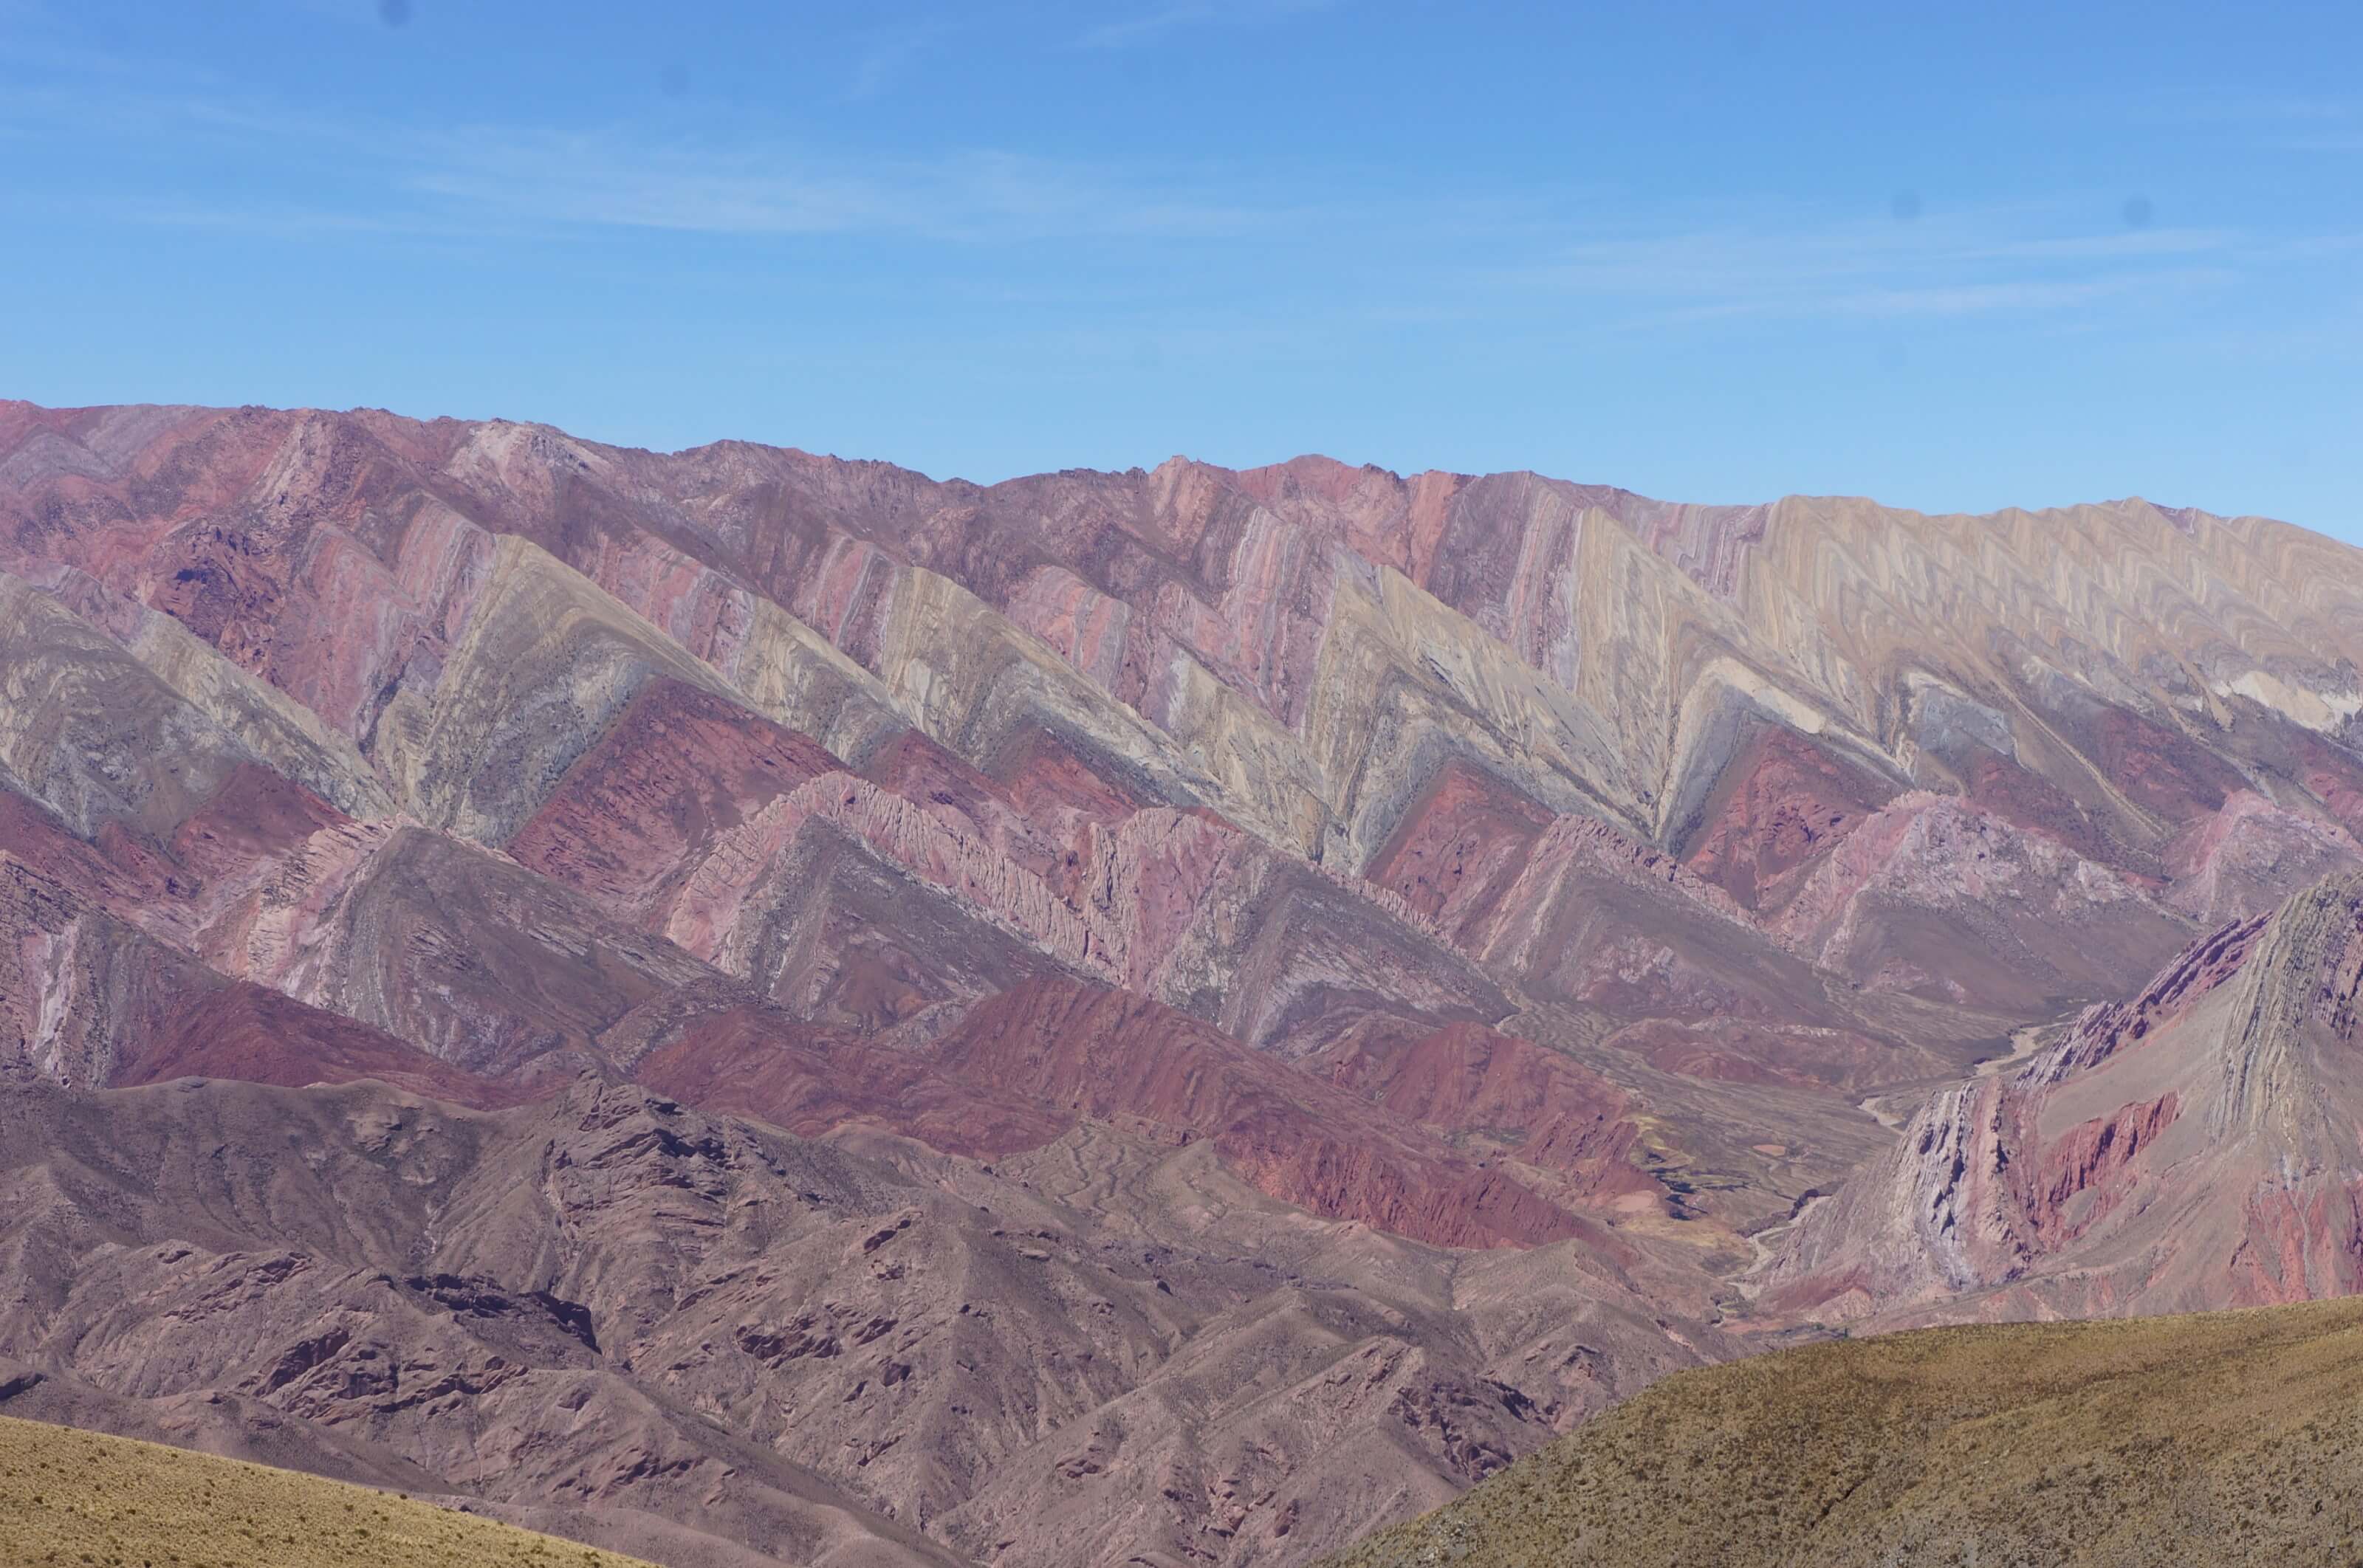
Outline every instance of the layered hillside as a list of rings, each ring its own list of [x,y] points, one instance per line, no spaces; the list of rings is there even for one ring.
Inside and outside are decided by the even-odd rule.
[[[2363,1286],[2363,1074],[2357,1071],[2358,992],[2363,992],[2363,874],[2346,871],[2297,893],[2269,915],[2235,921],[2194,944],[2129,1000],[2091,1008],[2025,1063],[1934,1095],[1904,1126],[1900,1143],[1800,1219],[1766,1276],[1768,1307],[1834,1320],[1867,1318],[1889,1323],[1975,1314],[2005,1317],[2169,1311],[2230,1303],[2283,1302],[2349,1294]]]
[[[2351,1301],[2135,1321],[1942,1329],[1805,1348],[1671,1378],[1438,1511],[1325,1560],[1325,1568],[1525,1568],[1527,1564],[1861,1568],[1902,1562],[2019,1562],[2095,1568],[2161,1563],[2336,1565],[2352,1561],[2363,1534],[2363,1307]]]
[[[1804,1320],[2213,1305],[2346,1288],[2330,1252],[2345,1147],[2335,1116],[2156,1168],[2165,1194],[2287,1177],[2291,1219],[2246,1188],[2247,1254],[2143,1272],[2195,1235],[2110,1227],[2136,1143],[2165,1158],[2220,1115],[2184,1075],[2031,1110],[2030,1165],[2086,1173],[1985,1227],[1925,1231],[1930,1129],[1892,1127],[1930,1095],[2018,1096],[2014,1042],[2234,962],[2274,908],[2363,862],[2363,556],[2290,526],[2124,502],[2049,513],[1931,518],[1838,500],[1691,508],[1533,476],[1396,475],[1312,458],[1241,473],[1190,462],[973,485],[741,442],[652,455],[528,426],[352,412],[0,406],[0,1071],[15,1087],[11,1178],[55,1230],[17,1231],[0,1350],[130,1430],[155,1402],[220,1395],[251,1424],[296,1419],[504,1506],[621,1506],[768,1552],[839,1528],[862,1551],[1068,1562],[1292,1563],[1453,1494],[1670,1368],[1727,1356]],[[607,1199],[571,1209],[556,1165],[613,1101],[670,1158],[679,1115],[768,1170],[833,1159],[950,1238],[851,1264],[799,1228],[838,1189],[664,1176],[667,1273],[607,1298],[586,1284]],[[243,1294],[211,1350],[172,1360],[176,1244],[238,1259],[300,1251],[312,1281],[384,1275],[399,1302]],[[289,1195],[283,1122],[329,1174],[381,1124],[433,1125],[449,1151],[331,1225]],[[361,1314],[384,1362],[458,1378],[439,1405],[305,1404],[297,1375]],[[2300,1103],[2344,1025],[2258,1000],[2244,1129]],[[477,1357],[602,1378],[605,1403],[492,1396]],[[584,1314],[482,1352],[476,1302],[548,1299]],[[239,1201],[188,1209],[198,1118],[254,1126],[216,1140]],[[972,1309],[933,1363],[889,1348],[921,1303]],[[54,1141],[132,1116],[155,1155],[114,1165]],[[482,1236],[471,1182],[544,1197]],[[499,1463],[451,1424],[500,1407]],[[640,1157],[605,1146],[568,1154],[579,1173]]]
[[[1273,1555],[1292,1533],[1347,1540],[1365,1507],[1433,1504],[1661,1372],[1730,1350],[1712,1327],[1670,1317],[1586,1237],[1535,1248],[1443,1253],[1262,1198],[1205,1141],[1176,1152],[1104,1126],[1075,1129],[1040,1151],[979,1165],[898,1142],[861,1154],[585,1077],[540,1102],[481,1113],[366,1082],[304,1090],[208,1078],[99,1092],[34,1084],[0,1088],[0,1411],[210,1448],[362,1483],[478,1500],[542,1528],[675,1563],[941,1564],[979,1558],[1082,1562],[1157,1551],[1180,1560],[1220,1539]]]

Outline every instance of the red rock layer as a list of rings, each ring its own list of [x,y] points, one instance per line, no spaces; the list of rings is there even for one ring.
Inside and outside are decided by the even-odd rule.
[[[1967,768],[1964,782],[1966,798],[2019,827],[2050,835],[2090,859],[2111,860],[2115,848],[2094,824],[2089,812],[2049,779],[2011,759],[1982,750]]]
[[[2351,1069],[2363,976],[2363,876],[2347,871],[2295,894],[2268,919],[2231,922],[2189,948],[2129,1002],[2086,1010],[2071,1031],[2022,1066],[1936,1093],[1905,1127],[1900,1146],[1861,1170],[1783,1240],[1764,1299],[1774,1308],[1895,1325],[1965,1309],[1989,1316],[2182,1309],[2258,1304],[2342,1293],[2363,1284],[2363,1209],[2358,1209],[2357,1082]]]
[[[775,724],[707,690],[664,678],[645,681],[596,744],[577,760],[519,832],[504,847],[518,863],[591,895],[625,922],[648,930],[660,922],[671,897],[717,837],[800,784],[843,766],[811,738]]]
[[[1793,889],[1795,872],[1827,851],[1897,792],[1894,788],[1789,730],[1765,725],[1727,766],[1682,854],[1685,866],[1751,910],[1771,911]]]
[[[2363,1294],[2363,1180],[2350,1176],[2343,1182],[2326,1182],[2296,1188],[2264,1187],[2247,1195],[2243,1204],[2241,1242],[2225,1270],[2232,1298],[2244,1305],[2267,1305]]]
[[[487,1110],[518,1104],[547,1091],[479,1076],[427,1055],[389,1034],[333,1012],[307,1006],[275,991],[242,982],[187,993],[159,1020],[152,1036],[128,1043],[128,1057],[111,1080],[116,1086],[150,1084],[185,1077],[219,1077],[293,1088],[373,1079],[417,1094]]]
[[[1406,1140],[1364,1101],[1246,1047],[1183,1013],[1132,995],[1073,982],[1041,981],[1015,988],[982,1004],[937,1045],[934,1055],[947,1072],[966,1081],[1001,1086],[1094,1119],[1138,1119],[1188,1139],[1207,1138],[1235,1171],[1272,1197],[1333,1218],[1356,1220],[1441,1245],[1482,1247],[1581,1237],[1612,1256],[1624,1251],[1602,1231],[1553,1206],[1507,1177]]]
[[[1629,1159],[1637,1132],[1631,1097],[1562,1054],[1480,1025],[1462,1023],[1416,1036],[1396,1020],[1375,1020],[1328,1045],[1306,1066],[1372,1099],[1395,1116],[1459,1137],[1493,1143],[1519,1162],[1570,1177],[1573,1193],[1600,1200],[1657,1187]]]
[[[1036,736],[1033,745],[996,759],[999,775],[987,775],[918,730],[912,728],[883,746],[860,769],[864,777],[973,835],[1072,904],[1079,900],[1092,827],[1120,823],[1136,808],[1130,798],[1107,786],[1049,736]]]
[[[923,1056],[814,1029],[767,1008],[743,1003],[693,1018],[633,1066],[635,1080],[703,1109],[756,1119],[803,1135],[815,1136],[848,1127],[872,1127],[920,1140],[947,1153],[985,1157],[1040,1147],[1064,1132],[1071,1120],[1013,1088],[983,1080],[962,1081]]]
[[[2057,1247],[2069,1243],[2102,1222],[2135,1187],[2135,1158],[2174,1121],[2180,1111],[2180,1096],[2170,1090],[2151,1101],[2126,1105],[2109,1116],[2093,1119],[2069,1130],[2047,1148],[2029,1176],[2023,1176],[2022,1202],[2041,1244]]]
[[[1458,760],[1438,770],[1414,802],[1364,873],[1370,880],[1398,894],[1408,906],[1458,934],[1492,910],[1520,872],[1554,815],[1526,795]]]

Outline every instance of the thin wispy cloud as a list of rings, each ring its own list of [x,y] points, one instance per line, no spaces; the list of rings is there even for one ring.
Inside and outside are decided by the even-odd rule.
[[[2320,124],[2353,121],[2363,105],[2354,99],[2276,91],[2247,91],[2232,89],[2208,96],[2145,97],[2108,102],[2110,114],[2153,123],[2176,123],[2198,125]]]
[[[472,236],[557,241],[627,231],[760,241],[888,240],[939,247],[1090,241],[1153,248],[1185,244],[1233,258],[1284,254],[1315,271],[1356,278],[1355,306],[1373,319],[1473,321],[1543,312],[1611,330],[1759,319],[1858,321],[2056,314],[2173,301],[2340,256],[2348,236],[2248,235],[2227,226],[2147,226],[2147,208],[2101,196],[1926,214],[1899,198],[1892,215],[1836,218],[1773,206],[1673,209],[1600,191],[1440,189],[1415,191],[1370,174],[1303,178],[1279,167],[1054,157],[979,146],[890,154],[814,145],[746,115],[698,132],[646,121],[561,127],[495,121],[429,127],[309,111],[115,64],[98,72],[52,56],[26,90],[0,94],[0,136],[32,125],[171,145],[195,138],[265,173],[250,190],[106,194],[108,216],[153,225],[331,239],[358,233],[461,243]],[[1277,20],[1323,0],[1200,0],[1104,22],[1097,47],[1118,47],[1171,28]],[[881,73],[949,35],[955,20],[923,17],[864,39]],[[2318,105],[2286,120],[2335,125],[2335,105]],[[1160,268],[1151,294],[1170,299],[1182,284]],[[1467,248],[1478,241],[1501,259],[1471,268]],[[1399,222],[1405,209],[1423,215],[1415,231]]]
[[[1868,317],[1957,316],[2004,312],[2051,312],[2077,309],[2139,294],[2158,298],[2228,282],[2235,274],[2218,269],[2179,269],[2151,273],[2119,273],[2077,280],[2006,282],[1868,290],[1830,303],[1835,313]]]
[[[624,123],[600,129],[560,129],[496,123],[422,128],[347,116],[327,117],[250,99],[205,97],[116,82],[105,87],[39,88],[0,100],[0,130],[77,123],[93,135],[205,138],[287,166],[300,159],[336,170],[315,210],[322,231],[334,231],[358,208],[375,230],[441,233],[461,219],[489,220],[508,232],[628,228],[724,236],[889,236],[976,243],[1086,237],[1223,237],[1299,220],[1290,204],[1237,199],[1217,173],[1190,168],[1140,169],[981,149],[949,149],[925,156],[871,156],[815,149],[786,137],[740,134],[722,145]],[[210,212],[224,225],[251,216],[283,231],[304,206],[297,199],[216,199]],[[207,210],[176,193],[157,203],[118,202],[118,210],[166,224],[205,221]]]
[[[928,157],[827,156],[782,138],[736,137],[727,148],[631,127],[564,131],[493,123],[427,130],[311,117],[263,104],[117,91],[97,96],[59,95],[41,113],[74,111],[147,136],[179,130],[273,149],[300,147],[336,169],[349,208],[261,197],[212,205],[181,197],[113,203],[113,215],[161,226],[250,229],[294,237],[407,233],[436,241],[493,232],[550,237],[627,230],[756,239],[886,237],[942,244],[991,245],[1087,238],[1392,250],[1392,293],[1367,305],[1421,317],[1481,317],[1494,309],[1553,298],[1603,326],[1639,328],[1762,318],[1892,319],[2045,313],[2187,297],[2261,269],[2335,252],[2337,237],[2267,245],[2224,227],[2077,228],[2052,207],[1992,208],[1936,217],[1812,223],[1790,215],[1702,228],[1672,214],[1632,213],[1614,236],[1570,237],[1570,203],[1532,194],[1491,200],[1451,192],[1422,204],[1433,248],[1403,244],[1390,204],[1339,192],[1322,206],[1216,168],[1099,165],[986,149],[951,149]],[[1525,258],[1470,272],[1447,259],[1451,236],[1482,234]]]
[[[481,125],[415,143],[394,166],[396,182],[408,192],[565,225],[745,236],[884,235],[983,244],[1095,236],[1203,238],[1234,236],[1289,220],[1289,209],[1226,199],[1218,181],[1189,169],[1140,170],[985,149],[951,149],[926,158],[864,158],[824,154],[786,141],[746,142],[727,150],[688,140],[653,142],[628,131],[560,133]]]
[[[1077,41],[1084,47],[1098,49],[1124,48],[1145,43],[1174,29],[1213,20],[1215,7],[1204,4],[1164,6],[1137,16],[1100,23],[1085,30]]]
[[[2280,151],[2337,154],[2363,152],[2363,100],[2292,99],[2265,100],[2254,105],[2242,121],[2256,136],[2258,146]]]
[[[1972,246],[1957,252],[1961,259],[1972,261],[2054,261],[2104,260],[2203,254],[2229,249],[2242,243],[2241,236],[2230,229],[2185,227],[2098,233],[2007,241],[1981,248]]]
[[[1541,260],[1500,271],[1492,286],[1514,292],[1541,291],[1623,305],[1625,326],[1645,326],[1753,319],[1892,319],[2069,312],[2102,305],[2158,304],[2230,284],[2290,259],[2275,245],[2228,228],[2100,228],[2090,204],[2058,203],[1995,206],[1925,219],[1816,219],[1806,214],[1758,214],[1750,222],[1709,227],[1681,223],[1561,244]]]
[[[2215,143],[2235,142],[2247,149],[2262,151],[2337,153],[2363,150],[2363,98],[2227,88],[2211,94],[2119,96],[2103,95],[2018,101],[2021,111],[2054,121],[2101,121],[2143,127],[2147,132],[2179,133]]]
[[[1338,0],[1183,0],[1177,4],[1154,4],[1145,6],[1121,7],[1129,13],[1111,17],[1084,29],[1076,41],[1086,49],[1117,50],[1149,44],[1182,29],[1211,26],[1262,26],[1331,8]]]

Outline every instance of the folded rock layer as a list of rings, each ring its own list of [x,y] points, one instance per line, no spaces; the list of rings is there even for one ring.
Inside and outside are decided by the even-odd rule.
[[[2124,502],[1944,518],[1828,497],[1697,508],[1529,474],[1401,476],[1314,458],[1243,472],[1188,461],[978,485],[738,441],[656,455],[528,425],[350,412],[0,406],[0,1054],[15,1207],[0,1352],[93,1424],[230,1446],[293,1430],[353,1478],[411,1475],[660,1560],[1293,1564],[1460,1490],[1660,1374],[1827,1325],[2220,1305],[2339,1293],[2356,1282],[2346,918],[2363,837],[2363,557],[2282,524]]]

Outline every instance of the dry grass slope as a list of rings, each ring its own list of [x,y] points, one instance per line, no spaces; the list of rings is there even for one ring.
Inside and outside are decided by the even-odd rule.
[[[1967,1568],[2131,1568],[2169,1562],[2347,1568],[2363,1561],[2363,1298],[2159,1319],[1946,1328],[1817,1345],[1670,1377],[1446,1507],[1326,1559],[1321,1568],[1566,1568],[1582,1564],[1847,1568],[1947,1564]]]
[[[380,1492],[304,1474],[46,1424],[0,1418],[0,1568],[648,1568],[632,1559]]]

